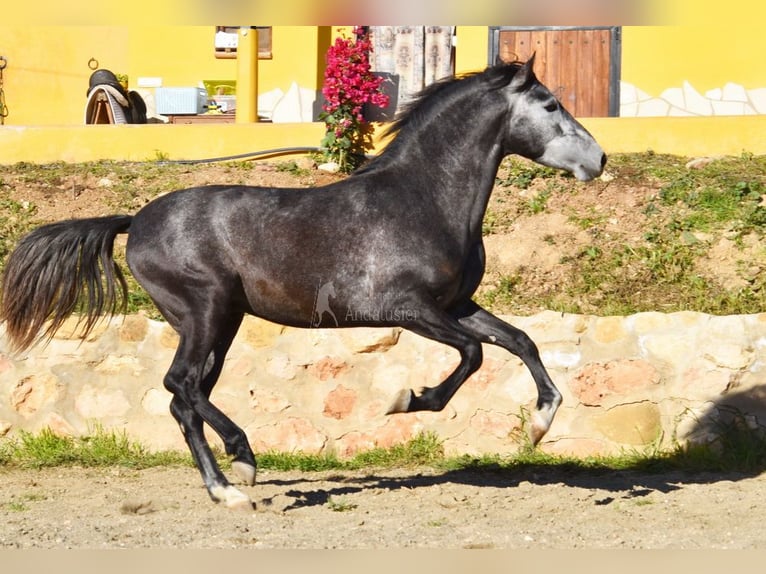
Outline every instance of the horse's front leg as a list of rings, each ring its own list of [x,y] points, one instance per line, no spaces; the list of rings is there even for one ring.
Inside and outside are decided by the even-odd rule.
[[[460,352],[460,362],[456,368],[448,377],[435,387],[423,387],[417,395],[411,389],[403,389],[397,396],[386,414],[420,411],[441,411],[464,382],[481,366],[483,355],[481,342],[464,328],[460,324],[456,319],[437,307],[420,304],[413,304],[412,309],[418,309],[415,321],[400,324],[402,327],[427,338],[453,347]]]
[[[537,347],[528,335],[521,330],[501,320],[472,301],[468,302],[454,310],[454,315],[462,326],[484,342],[502,347],[520,358],[530,371],[538,390],[538,398],[535,411],[532,415],[529,435],[533,445],[537,444],[548,431],[562,400],[561,395],[541,361]]]

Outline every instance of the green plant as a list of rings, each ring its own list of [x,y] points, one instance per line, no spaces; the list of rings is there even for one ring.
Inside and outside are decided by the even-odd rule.
[[[557,177],[560,175],[557,170],[526,160],[515,157],[510,157],[503,161],[496,180],[497,185],[503,187],[513,187],[523,190],[527,190],[537,179],[549,179]]]
[[[757,473],[766,470],[766,433],[763,428],[752,428],[740,412],[731,408],[724,420],[714,421],[710,430],[715,439],[704,443],[679,443],[674,438],[669,446],[661,447],[661,438],[641,448],[627,449],[615,454],[581,457],[550,454],[530,446],[525,429],[527,414],[523,408],[520,415],[523,424],[509,439],[519,445],[517,453],[505,455],[493,454],[446,456],[441,440],[433,433],[420,434],[404,444],[361,452],[349,459],[341,459],[335,456],[297,453],[258,453],[258,468],[283,471],[296,470],[305,472],[391,468],[426,467],[444,471],[506,472],[556,470],[571,473],[602,473],[618,471],[636,471],[653,473],[717,471]],[[17,438],[0,438],[0,465],[27,468],[75,465],[90,467],[122,466],[136,469],[175,465],[193,466],[189,455],[170,451],[152,452],[121,433],[108,432],[97,427],[91,435],[78,438],[56,436],[47,429],[37,434],[23,433]],[[338,511],[350,510],[354,505],[343,499],[328,499],[328,507]],[[22,505],[45,499],[34,492],[17,501]],[[216,452],[225,464],[226,455]]]
[[[155,162],[164,162],[169,160],[169,153],[165,152],[155,148],[153,155],[149,160]]]
[[[364,152],[371,145],[370,136],[363,113],[364,104],[371,104],[383,107],[388,106],[388,96],[379,89],[383,79],[371,72],[368,53],[372,50],[372,44],[366,31],[361,27],[354,27],[354,39],[339,36],[327,52],[327,63],[322,91],[325,101],[320,118],[326,124],[326,133],[321,143],[322,148],[327,159],[338,164],[340,171],[346,173],[358,166],[364,158]]]
[[[347,512],[356,509],[358,505],[343,499],[334,499],[329,496],[327,504],[328,508],[334,512]]]
[[[302,177],[310,174],[310,171],[308,169],[300,167],[295,160],[291,160],[283,162],[277,162],[275,165],[277,172],[287,173],[293,176],[298,177]]]
[[[11,512],[23,512],[29,510],[29,506],[25,502],[21,501],[14,500],[4,504],[1,506]]]
[[[141,468],[169,464],[191,464],[190,457],[172,452],[161,452],[153,453],[138,443],[129,439],[124,433],[107,432],[100,427],[95,427],[91,434],[81,437],[59,436],[49,429],[44,429],[37,434],[22,431],[15,439],[5,439],[0,450],[0,463],[11,464],[25,468],[36,468],[77,465],[86,467],[121,466]]]
[[[527,200],[526,207],[526,211],[532,214],[538,214],[544,211],[551,194],[551,187],[546,187],[546,188],[537,193]]]
[[[522,284],[522,271],[516,274],[501,276],[495,286],[487,290],[481,295],[478,298],[479,303],[484,306],[492,308],[499,306],[504,306],[512,303],[516,294],[516,288]]]

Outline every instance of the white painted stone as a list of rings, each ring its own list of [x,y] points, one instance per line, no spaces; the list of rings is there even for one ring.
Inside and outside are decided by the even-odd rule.
[[[629,82],[621,81],[620,84],[620,95],[621,103],[635,103],[649,100],[652,96],[642,90]]]
[[[748,97],[746,89],[742,85],[730,82],[725,84],[722,90],[722,100],[741,102],[743,103],[748,101]]]
[[[721,88],[715,88],[705,92],[705,97],[709,99],[710,100],[718,100],[718,101],[722,100],[722,93],[723,93]]]
[[[670,107],[668,114],[669,117],[688,117],[696,115],[686,110],[675,107]]]
[[[275,123],[290,123],[309,122],[313,121],[313,107],[315,96],[315,91],[304,88],[301,88],[296,82],[292,82],[286,93],[275,103],[271,113],[271,120]]]
[[[686,104],[684,96],[684,92],[682,88],[673,87],[665,90],[661,93],[660,98],[666,101],[672,106],[674,106],[682,110],[686,108]]]
[[[316,169],[330,173],[338,173],[340,170],[340,165],[335,162],[327,162],[318,165]]]
[[[759,114],[766,114],[766,88],[756,88],[748,92],[748,97],[751,104],[755,111]]]
[[[638,99],[637,88],[633,85],[629,83],[624,81],[620,81],[620,102],[621,106],[626,105],[637,103]]]
[[[714,115],[718,116],[733,115],[743,115],[745,110],[745,104],[737,101],[713,101],[712,103]]]
[[[696,90],[688,81],[684,81],[683,84],[684,98],[686,105],[686,110],[693,114],[705,116],[712,114],[712,107],[711,102]]]
[[[279,88],[275,88],[275,89],[258,95],[257,112],[259,116],[270,119],[274,108],[277,103],[284,95],[284,91]]]
[[[639,104],[636,102],[632,102],[627,104],[620,104],[620,110],[619,117],[637,117],[638,113]]]
[[[638,116],[643,117],[663,117],[667,116],[670,106],[666,101],[658,98],[654,98],[639,104]]]

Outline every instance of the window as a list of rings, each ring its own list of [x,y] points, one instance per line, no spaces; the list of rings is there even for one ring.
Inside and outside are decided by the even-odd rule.
[[[240,26],[216,26],[215,31],[215,38],[214,42],[216,58],[236,58],[238,39]],[[258,59],[272,59],[272,27],[268,26],[251,26],[258,31]]]

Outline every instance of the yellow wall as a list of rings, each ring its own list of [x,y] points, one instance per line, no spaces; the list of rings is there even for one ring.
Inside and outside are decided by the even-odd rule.
[[[280,124],[261,123],[257,124],[199,125],[176,125],[26,126],[0,128],[0,164],[11,164],[23,161],[39,163],[92,161],[103,159],[137,161],[154,160],[159,158],[178,159],[204,159],[295,146],[318,146],[325,130],[322,123]],[[746,116],[679,118],[586,118],[581,121],[608,153],[642,152],[647,150],[684,156],[735,155],[747,152],[759,155],[766,155],[766,115]]]
[[[488,60],[489,36],[488,26],[458,26],[456,30],[457,45],[455,51],[455,70],[457,74],[474,71],[479,71],[487,67]]]
[[[0,54],[6,57],[8,65],[4,72],[5,98],[10,112],[5,125],[63,125],[82,124],[88,79],[92,71],[87,65],[93,57],[99,66],[128,76],[132,88],[136,87],[138,77],[160,77],[164,86],[195,86],[204,80],[235,80],[237,76],[237,60],[214,58],[214,26],[168,26],[6,27],[0,26]],[[311,26],[277,26],[272,31],[272,59],[260,60],[258,73],[259,93],[279,88],[286,92],[293,81],[306,88],[321,90],[325,51],[330,42],[330,28]]]
[[[140,76],[162,77],[164,86],[184,86],[197,85],[199,81],[212,79],[235,80],[237,73],[235,59],[220,59],[214,57],[214,26],[148,26],[130,29],[129,61],[129,75],[132,81]],[[323,55],[329,43],[329,28],[309,26],[277,26],[272,29],[272,58],[259,60],[258,78],[260,91],[269,91],[276,88],[286,91],[294,80],[301,86],[317,89],[321,87],[321,72],[317,53]]]
[[[128,29],[123,27],[46,27],[29,26],[25,27],[0,27],[0,54],[7,58],[7,66],[3,72],[5,99],[10,114],[4,122],[8,125],[82,124],[89,76],[92,72],[87,65],[91,58],[96,58],[101,66],[110,68],[117,72],[127,69],[129,57],[124,48],[128,42]]]
[[[711,26],[628,26],[623,28],[622,61],[621,79],[640,88],[651,95],[656,96],[669,87],[680,87],[685,80],[702,92],[723,86],[728,82],[734,82],[750,89],[766,87],[766,66],[763,59],[763,43],[766,30],[763,26],[739,26],[730,29]]]

